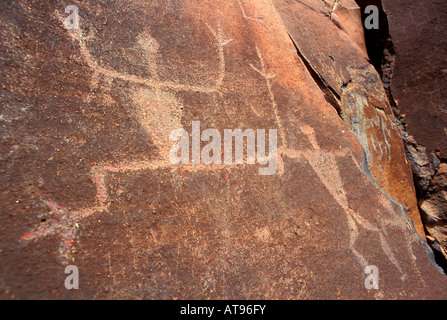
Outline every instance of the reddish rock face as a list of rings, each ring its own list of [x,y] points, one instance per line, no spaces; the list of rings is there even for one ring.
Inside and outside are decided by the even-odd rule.
[[[412,174],[411,166],[406,159],[403,144],[396,125],[395,120],[379,75],[371,64],[369,64],[364,44],[360,44],[351,37],[349,30],[361,24],[360,15],[353,15],[346,17],[344,25],[352,26],[347,29],[334,20],[335,16],[332,12],[359,12],[359,7],[351,3],[347,4],[351,7],[343,9],[343,2],[335,2],[330,12],[326,14],[316,9],[321,1],[308,1],[304,4],[299,2],[286,0],[274,0],[276,5],[288,30],[298,49],[316,75],[317,81],[323,82],[322,86],[329,88],[326,95],[332,95],[332,103],[348,126],[357,136],[365,152],[368,166],[375,181],[386,192],[404,204],[418,231],[421,236],[425,235],[417,203]],[[308,5],[312,2],[313,6]]]
[[[416,178],[419,188],[420,204],[426,227],[430,234],[439,243],[446,258],[447,246],[447,234],[446,229],[447,213],[443,197],[447,190],[446,184],[442,184],[447,156],[447,109],[445,103],[447,88],[445,84],[447,80],[447,45],[445,35],[445,27],[447,23],[447,2],[438,0],[432,1],[397,1],[383,0],[383,6],[388,17],[389,31],[394,46],[395,56],[391,58],[394,65],[392,73],[390,90],[405,123],[407,150],[414,169]]]
[[[401,205],[375,184],[368,175],[362,145],[333,108],[299,56],[276,3],[253,1],[155,1],[140,2],[75,2],[81,16],[79,29],[66,30],[64,6],[59,2],[27,2],[1,3],[2,75],[2,154],[0,272],[2,298],[20,298],[244,299],[376,299],[445,298],[447,282],[429,258],[426,244],[417,234]],[[183,128],[190,134],[192,121],[200,121],[202,129],[276,129],[278,134],[276,172],[271,175],[258,175],[259,164],[175,164],[169,162],[170,136],[173,129]],[[81,277],[79,290],[66,290],[64,267],[69,264],[78,266]],[[365,288],[365,267],[375,265],[381,275],[378,289]],[[350,76],[348,64],[337,60],[334,84]],[[362,68],[369,69],[364,56]],[[338,87],[340,97],[346,88]]]
[[[447,80],[447,46],[445,34],[445,27],[447,23],[447,3],[441,0],[427,1],[382,0],[384,9],[387,13],[391,37],[397,53],[391,84],[393,95],[401,113],[405,114],[405,120],[409,134],[413,135],[418,143],[428,148],[428,153],[435,151],[441,152],[443,158],[447,158],[447,109],[445,103],[447,92],[445,84]]]

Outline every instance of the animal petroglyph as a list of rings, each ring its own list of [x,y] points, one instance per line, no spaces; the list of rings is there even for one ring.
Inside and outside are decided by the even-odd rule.
[[[392,146],[391,146],[393,123],[382,109],[373,107],[373,103],[369,100],[368,95],[374,92],[372,88],[367,92],[359,92],[356,85],[350,83],[343,89],[342,102],[344,106],[342,110],[341,115],[349,127],[356,135],[365,151],[368,164],[372,164],[376,157],[380,167],[382,159],[387,158],[391,161]]]
[[[303,158],[307,161],[330,193],[346,214],[350,231],[350,248],[362,267],[364,268],[368,263],[364,256],[357,250],[355,246],[359,236],[359,227],[378,234],[381,246],[388,259],[401,274],[404,280],[406,276],[393,253],[386,239],[386,229],[388,225],[384,224],[380,227],[375,226],[352,209],[350,208],[349,204],[337,164],[336,157],[341,157],[350,156],[357,166],[359,170],[363,170],[350,149],[328,150],[322,150],[317,141],[313,128],[307,125],[301,125],[301,131],[307,138],[312,148],[305,150],[296,150],[288,148],[283,127],[272,88],[271,80],[275,78],[275,74],[267,72],[265,66],[260,50],[256,47],[261,66],[260,70],[251,64],[249,65],[265,79],[270,97],[272,106],[277,124],[280,129],[282,144],[278,151],[278,172],[283,175],[284,171],[282,157],[284,156],[297,159]],[[407,221],[402,221],[403,218],[395,217],[391,226],[396,226],[405,231],[412,230]],[[410,254],[414,258],[411,247],[410,242],[415,241],[416,234],[412,237],[410,233],[407,248]],[[389,203],[381,198],[383,200],[382,205],[387,212],[395,212],[389,207]]]
[[[181,127],[181,112],[178,107],[179,103],[171,91],[186,91],[210,93],[214,93],[218,91],[224,80],[225,74],[225,58],[223,48],[233,40],[227,39],[223,34],[221,27],[218,23],[216,30],[208,24],[205,24],[216,42],[219,62],[218,77],[212,86],[195,86],[159,80],[156,60],[159,47],[156,39],[152,38],[148,32],[144,32],[137,37],[137,42],[144,53],[152,78],[143,78],[104,67],[98,63],[88,48],[87,43],[93,37],[93,33],[84,36],[82,29],[69,30],[68,32],[73,41],[79,44],[81,55],[93,72],[91,86],[96,87],[102,77],[108,84],[117,79],[127,81],[144,86],[132,94],[131,98],[135,105],[134,113],[136,118],[148,134],[152,137],[155,144],[159,149],[158,159],[153,161],[131,161],[119,164],[104,164],[93,167],[90,172],[91,178],[95,184],[97,193],[95,205],[84,209],[69,211],[51,200],[47,202],[51,212],[52,218],[33,231],[23,236],[22,240],[36,240],[45,236],[55,234],[61,238],[61,244],[59,248],[59,255],[67,259],[71,256],[71,250],[78,227],[78,222],[96,213],[102,212],[108,209],[110,204],[106,184],[106,180],[109,173],[118,172],[131,172],[145,170],[156,170],[162,168],[168,168],[173,169],[168,157],[169,149],[168,140],[169,134],[173,129]],[[186,170],[215,170],[214,166],[201,166],[186,167]],[[57,11],[56,16],[63,25],[63,19]]]
[[[218,24],[216,30],[208,24],[205,24],[217,42],[219,65],[218,77],[213,85],[207,86],[197,86],[186,84],[177,83],[169,81],[161,81],[156,78],[144,78],[105,67],[101,66],[94,57],[88,48],[87,44],[88,40],[92,39],[94,34],[84,35],[81,28],[67,31],[73,40],[79,44],[81,54],[88,65],[94,72],[93,78],[97,79],[102,76],[106,79],[119,79],[131,82],[135,84],[139,84],[156,89],[170,89],[176,91],[182,91],[210,93],[217,92],[221,85],[225,76],[225,64],[224,47],[232,41],[232,39],[226,39],[222,32],[221,26]],[[146,32],[138,36],[138,43],[141,44],[147,58],[150,71],[156,70],[156,63],[155,58],[158,46],[156,40],[151,38]],[[61,22],[64,19],[57,14]],[[144,43],[145,40],[149,42]]]
[[[148,134],[152,135],[155,143],[160,144],[158,159],[147,161],[130,161],[118,164],[99,164],[90,169],[90,176],[96,188],[96,200],[92,206],[75,210],[69,210],[51,200],[47,202],[53,216],[35,229],[22,237],[23,240],[37,240],[48,235],[58,235],[61,239],[59,254],[63,259],[70,259],[71,249],[76,236],[79,222],[91,215],[107,211],[110,207],[109,193],[107,189],[107,180],[110,173],[125,172],[129,174],[143,171],[158,172],[162,169],[171,171],[181,170],[194,172],[201,171],[215,172],[219,170],[239,170],[244,167],[229,164],[215,165],[171,165],[166,154],[165,141],[169,136],[167,132],[174,128],[179,128],[181,113],[174,108],[178,102],[171,91],[192,91],[208,93],[217,92],[225,78],[225,60],[223,47],[232,41],[225,38],[219,24],[216,29],[206,25],[218,47],[219,75],[212,86],[194,86],[166,81],[161,81],[158,77],[156,58],[158,53],[158,43],[147,32],[138,36],[138,43],[144,51],[153,78],[149,79],[116,71],[102,66],[98,63],[88,49],[87,42],[90,36],[84,36],[81,30],[69,31],[71,38],[79,44],[82,56],[95,74],[94,78],[104,77],[112,80],[119,79],[142,85],[132,96],[136,118]],[[275,74],[268,71],[260,50],[256,47],[258,59],[257,63],[250,64],[250,68],[265,80],[275,121],[280,131],[281,144],[278,150],[278,174],[284,174],[283,157],[306,161],[346,215],[350,234],[349,248],[363,268],[368,262],[363,253],[358,250],[356,245],[359,239],[359,229],[363,228],[377,235],[384,253],[398,271],[405,277],[403,271],[387,241],[386,230],[393,225],[403,230],[407,227],[399,222],[376,226],[350,208],[337,161],[337,157],[351,157],[361,171],[361,169],[350,149],[325,150],[320,147],[312,127],[302,124],[301,130],[311,148],[296,150],[288,148],[285,132],[276,102],[272,85]],[[390,200],[384,200],[383,207],[391,213],[393,209],[385,208]],[[146,103],[151,101],[151,107]],[[166,120],[171,122],[166,124]]]

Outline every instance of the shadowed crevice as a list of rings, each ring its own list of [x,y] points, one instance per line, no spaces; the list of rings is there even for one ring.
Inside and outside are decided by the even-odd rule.
[[[427,157],[424,150],[425,148],[417,143],[412,136],[408,135],[405,119],[402,115],[393,96],[391,85],[396,56],[396,50],[389,31],[388,17],[383,8],[381,0],[355,0],[361,9],[363,22],[366,18],[365,9],[368,5],[375,5],[379,10],[379,29],[373,29],[369,30],[364,27],[365,41],[370,61],[376,69],[381,77],[384,88],[399,129],[399,133],[404,145],[406,156],[412,167],[414,184],[420,212],[428,242],[434,254],[435,261],[443,270],[447,275],[447,261],[441,251],[439,245],[435,239],[430,237],[426,225],[426,220],[420,205],[428,196],[427,192],[437,167]],[[427,159],[423,163],[419,159]]]
[[[309,73],[324,95],[325,100],[331,105],[332,105],[340,116],[341,108],[339,101],[342,100],[335,90],[328,84],[326,80],[322,77],[315,71],[307,60],[303,55],[295,42],[290,34],[288,34],[296,50],[298,55],[302,61]]]

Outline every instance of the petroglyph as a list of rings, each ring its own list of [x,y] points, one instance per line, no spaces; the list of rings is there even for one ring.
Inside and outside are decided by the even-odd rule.
[[[243,18],[247,20],[256,22],[263,26],[263,27],[267,29],[267,28],[264,23],[263,18],[264,17],[259,17],[257,16],[257,12],[255,9],[254,16],[248,16],[246,12],[244,6],[241,2],[241,0],[235,0],[237,1],[241,11]]]
[[[103,212],[109,208],[109,201],[106,180],[109,172],[127,172],[165,168],[173,168],[169,161],[169,147],[168,142],[169,134],[173,129],[181,127],[181,112],[179,101],[167,90],[182,91],[189,91],[210,93],[217,92],[225,77],[225,60],[223,48],[233,40],[225,38],[219,23],[216,30],[206,23],[207,27],[217,42],[219,65],[218,77],[213,86],[194,86],[159,80],[157,62],[156,63],[159,46],[156,40],[150,36],[148,31],[141,34],[137,37],[137,42],[143,51],[150,72],[153,78],[144,78],[103,67],[99,64],[88,49],[87,43],[95,34],[84,35],[81,29],[68,30],[70,37],[79,44],[81,55],[94,72],[91,83],[92,87],[96,87],[102,77],[109,85],[115,78],[146,86],[135,91],[131,97],[135,105],[134,115],[144,129],[153,139],[154,144],[159,148],[158,160],[152,161],[132,161],[120,164],[105,164],[96,166],[91,169],[91,178],[97,188],[96,205],[79,210],[69,211],[50,200],[47,203],[50,208],[53,218],[40,226],[35,230],[23,236],[22,240],[36,240],[48,235],[57,234],[61,239],[59,253],[62,258],[70,259],[71,251],[78,226],[78,222],[96,213]],[[200,166],[184,167],[190,171],[202,170],[215,170],[214,166]],[[64,19],[56,10],[56,16],[63,25]]]
[[[181,108],[182,104],[172,93],[161,91],[154,89],[141,88],[132,93],[131,98],[134,104],[133,109],[133,114],[147,134],[151,137],[154,144],[158,149],[160,159],[168,159],[170,143],[169,142],[169,135],[172,130],[182,127],[181,122],[182,112]]]
[[[339,0],[335,0],[332,8],[330,14],[330,19],[333,20],[333,16],[334,12],[337,8],[337,7]]]
[[[256,47],[261,66],[261,70],[250,64],[251,68],[264,77],[267,85],[272,107],[281,136],[283,144],[278,151],[278,170],[279,174],[284,174],[284,170],[282,158],[284,156],[297,159],[304,158],[310,165],[330,193],[346,214],[350,230],[350,248],[363,268],[367,266],[368,262],[360,252],[355,247],[359,234],[358,227],[364,228],[378,234],[382,248],[387,257],[395,267],[401,274],[403,280],[406,277],[386,240],[386,229],[387,225],[378,228],[365,219],[359,214],[350,208],[338,167],[336,157],[344,157],[349,155],[356,164],[359,170],[363,170],[356,160],[351,150],[347,149],[332,150],[328,151],[321,149],[317,141],[313,128],[307,125],[301,125],[301,131],[307,138],[312,148],[305,150],[296,150],[287,148],[284,131],[275,100],[271,82],[275,75],[267,72],[265,66],[260,50]],[[405,231],[408,221],[403,224],[393,224]],[[408,245],[409,253],[413,256],[411,249]]]
[[[336,157],[343,157],[350,156],[357,166],[359,170],[362,170],[360,165],[355,159],[351,150],[347,149],[331,150],[326,151],[320,148],[317,142],[313,128],[307,125],[302,125],[301,130],[307,137],[312,147],[311,149],[303,150],[293,150],[284,148],[280,148],[279,155],[296,159],[304,159],[308,162],[323,184],[346,214],[350,231],[350,239],[349,246],[359,263],[364,268],[372,261],[367,261],[363,254],[356,249],[356,245],[359,237],[359,228],[363,228],[368,231],[376,233],[379,239],[381,247],[387,258],[401,274],[401,280],[404,280],[407,276],[403,271],[387,240],[388,231],[391,228],[396,227],[406,234],[406,248],[415,266],[415,257],[412,249],[411,244],[420,241],[408,218],[403,215],[398,215],[395,210],[391,205],[391,201],[383,193],[379,197],[379,202],[385,211],[379,226],[373,224],[359,214],[350,207],[340,174],[337,163]],[[392,215],[391,219],[386,218],[385,213]],[[282,166],[281,156],[278,160],[280,166]]]
[[[278,126],[280,135],[281,141],[282,146],[287,147],[287,142],[285,138],[285,131],[278,113],[278,109],[272,88],[271,80],[275,78],[276,75],[273,73],[268,73],[266,70],[264,61],[261,53],[258,47],[256,45],[256,50],[259,60],[260,65],[260,69],[256,68],[253,64],[249,64],[252,69],[258,73],[265,79],[273,112],[274,112],[275,120]]]
[[[69,259],[80,222],[91,215],[107,211],[110,207],[109,193],[107,189],[107,181],[110,173],[126,173],[131,174],[143,171],[154,172],[167,169],[171,172],[179,170],[194,172],[202,171],[215,172],[222,170],[242,170],[246,167],[233,164],[211,165],[172,165],[169,161],[167,143],[165,142],[173,128],[179,128],[181,113],[176,109],[178,102],[174,95],[169,90],[206,92],[207,93],[217,92],[225,77],[225,63],[223,47],[231,41],[225,38],[219,24],[216,30],[207,26],[217,43],[219,60],[219,76],[212,87],[192,86],[159,80],[156,59],[158,52],[158,44],[147,32],[138,36],[138,42],[144,51],[153,79],[147,79],[119,72],[100,66],[89,52],[86,44],[88,37],[84,37],[81,30],[69,31],[71,38],[79,43],[82,56],[94,71],[96,76],[129,81],[146,86],[132,94],[132,99],[135,105],[136,118],[149,135],[153,136],[154,142],[159,145],[160,151],[157,159],[149,161],[131,161],[118,164],[99,164],[91,169],[90,176],[96,187],[96,200],[92,206],[76,210],[68,210],[52,201],[47,201],[52,217],[33,231],[23,236],[22,240],[37,240],[49,235],[58,235],[61,239],[59,254],[63,259]],[[387,228],[393,225],[405,230],[404,226],[395,216],[393,221],[376,226],[350,208],[337,161],[337,157],[351,157],[362,171],[350,149],[324,150],[319,146],[313,127],[302,124],[301,130],[311,147],[301,150],[289,149],[273,91],[272,84],[275,74],[267,71],[260,49],[256,47],[259,62],[248,66],[264,79],[267,87],[273,113],[280,133],[281,145],[278,151],[278,175],[284,174],[283,157],[306,160],[336,202],[344,211],[350,231],[349,247],[363,268],[368,262],[363,253],[357,249],[360,228],[376,233],[384,253],[398,271],[406,278],[401,268],[386,239]],[[392,208],[384,207],[389,205],[389,199],[382,199],[382,205],[388,212],[395,212]],[[266,239],[266,235],[262,233],[262,239]]]
[[[79,44],[82,56],[89,66],[94,72],[94,83],[96,83],[101,76],[107,79],[119,79],[137,84],[143,85],[157,89],[169,89],[177,91],[203,92],[208,93],[217,92],[222,83],[225,76],[225,66],[224,47],[232,41],[232,39],[227,39],[223,34],[219,22],[216,30],[206,23],[207,27],[217,42],[219,65],[218,77],[213,85],[209,86],[195,86],[186,84],[176,83],[169,81],[161,81],[155,78],[144,78],[134,75],[114,70],[100,65],[94,57],[88,48],[87,41],[93,38],[94,34],[84,35],[82,28],[70,30],[67,31],[73,41]],[[158,48],[157,42],[146,33],[137,36],[138,43],[142,45],[145,55],[148,59],[149,68],[151,71],[156,70],[156,63],[155,58]],[[62,24],[64,19],[57,11],[56,14]],[[144,40],[149,40],[146,44]]]
[[[68,260],[71,256],[72,245],[75,241],[75,237],[77,233],[78,225],[82,220],[94,214],[104,212],[108,210],[110,206],[109,194],[107,189],[106,182],[109,173],[126,172],[128,173],[142,171],[156,171],[160,169],[168,169],[172,171],[180,170],[193,172],[204,171],[214,172],[218,170],[230,170],[238,165],[233,164],[221,165],[206,165],[200,164],[192,166],[186,165],[180,165],[174,166],[165,160],[157,160],[155,161],[138,161],[114,165],[111,164],[99,165],[91,169],[91,179],[94,183],[96,188],[96,204],[90,207],[72,211],[67,209],[51,200],[47,202],[51,212],[52,217],[33,231],[23,236],[22,240],[37,240],[50,235],[57,235],[61,240],[58,252],[61,257]]]
[[[377,155],[377,160],[380,166],[384,156],[391,160],[391,131],[393,124],[383,110],[373,107],[366,92],[359,92],[354,84],[349,84],[344,90],[342,98],[343,107],[341,115],[349,127],[357,136],[366,153],[367,161],[370,166],[374,160],[374,155]]]

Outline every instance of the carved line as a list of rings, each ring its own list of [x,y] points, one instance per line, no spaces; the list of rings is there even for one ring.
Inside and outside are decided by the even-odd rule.
[[[251,68],[265,78],[272,103],[272,107],[279,127],[283,144],[279,151],[279,165],[281,166],[283,155],[295,158],[304,157],[314,170],[327,189],[346,214],[351,231],[350,236],[350,248],[363,267],[367,265],[366,259],[354,248],[358,235],[358,230],[355,222],[367,230],[378,232],[382,248],[389,259],[398,270],[403,273],[388,244],[381,230],[377,229],[350,208],[341,181],[335,158],[336,154],[345,155],[349,152],[354,160],[351,150],[337,150],[333,152],[322,151],[316,140],[314,130],[308,126],[303,126],[302,131],[307,137],[313,148],[312,152],[287,149],[284,132],[279,116],[270,81],[276,75],[267,73],[262,56],[258,47],[256,47],[261,66],[261,70],[250,64]],[[76,231],[75,227],[77,222],[95,213],[109,209],[108,194],[105,182],[108,172],[120,172],[167,168],[177,171],[165,161],[153,161],[133,162],[117,165],[108,164],[92,168],[91,177],[96,186],[97,194],[96,201],[98,205],[69,213],[62,207],[49,200],[48,204],[52,210],[54,219],[39,227],[34,231],[29,233],[22,237],[23,240],[36,240],[47,235],[58,232],[62,240],[61,253],[66,254],[71,247]],[[136,77],[107,70],[99,66],[89,53],[84,43],[81,32],[77,32],[81,46],[81,51],[87,58],[89,65],[94,65],[95,70],[105,74],[110,72],[119,78],[136,82],[159,88],[165,87],[181,89],[185,86],[168,83],[162,83]],[[196,165],[194,166],[181,166],[181,168],[189,171],[206,170],[216,171],[216,165]],[[217,32],[207,25],[215,37],[221,49],[232,40],[224,40],[219,26]],[[333,168],[331,179],[327,179],[328,170],[318,162],[325,158],[330,162],[328,167]],[[220,84],[224,77],[220,76],[216,84]],[[221,58],[221,68],[226,66]],[[223,57],[223,50],[219,56]],[[328,182],[335,183],[335,187]],[[236,165],[225,165],[234,167]],[[323,154],[329,157],[322,157]]]
[[[253,64],[249,64],[252,69],[258,73],[264,78],[266,82],[269,95],[271,101],[272,107],[279,130],[280,135],[282,143],[283,148],[287,148],[287,142],[285,138],[285,132],[280,119],[276,102],[272,88],[271,80],[277,76],[273,73],[267,73],[262,55],[258,47],[256,46],[257,53],[260,63],[261,69],[256,68]]]
[[[255,13],[254,18],[253,16],[249,16],[247,15],[243,5],[242,4],[240,0],[237,0],[239,6],[241,10],[242,16],[244,19],[256,22],[260,24],[265,28],[267,29],[267,28],[264,23],[263,19],[265,19],[262,17],[258,17],[257,14],[256,10]]]
[[[131,82],[144,85],[158,89],[171,89],[180,91],[201,92],[209,93],[216,92],[222,83],[225,75],[225,59],[223,49],[223,47],[232,41],[232,39],[224,39],[220,25],[218,24],[217,32],[207,24],[205,24],[217,41],[219,64],[219,75],[215,84],[209,87],[203,86],[194,86],[183,84],[179,84],[168,81],[159,81],[147,78],[143,78],[130,74],[119,72],[115,70],[103,67],[99,64],[87,48],[87,42],[92,36],[92,34],[84,36],[81,29],[77,29],[69,31],[71,38],[75,41],[79,43],[81,53],[89,66],[89,67],[93,69],[96,75],[101,74],[107,78],[111,78],[120,79]],[[58,12],[56,14],[63,24],[63,19]]]
[[[362,254],[355,249],[355,244],[358,238],[358,229],[356,224],[365,229],[372,232],[378,233],[382,249],[390,261],[401,274],[403,280],[406,276],[403,271],[393,253],[384,235],[386,232],[383,228],[379,229],[374,226],[367,220],[362,217],[349,207],[348,200],[344,191],[340,175],[335,158],[335,156],[342,156],[349,153],[354,161],[356,162],[351,150],[338,150],[335,152],[326,152],[320,148],[317,142],[313,128],[309,126],[303,126],[301,130],[306,135],[314,150],[311,152],[297,152],[293,150],[287,150],[284,154],[288,156],[297,157],[304,157],[311,166],[332,196],[344,211],[347,216],[350,229],[350,249],[357,258],[361,266],[366,267],[367,261]]]
[[[51,200],[47,202],[52,212],[53,219],[42,225],[34,231],[27,234],[22,237],[23,240],[36,240],[51,234],[58,233],[58,236],[62,238],[62,244],[59,252],[64,255],[68,255],[72,245],[73,238],[76,233],[75,227],[79,221],[96,213],[105,211],[109,208],[108,195],[105,181],[109,172],[117,172],[134,171],[148,169],[157,169],[170,167],[168,163],[160,161],[153,161],[133,162],[116,165],[107,164],[101,166],[97,166],[91,169],[91,179],[95,183],[97,195],[96,198],[97,205],[69,213],[63,207],[56,204]],[[218,44],[219,74],[218,78],[214,86],[210,87],[200,87],[177,84],[170,82],[161,82],[150,79],[146,79],[102,67],[93,57],[87,47],[86,42],[92,37],[92,33],[84,38],[80,29],[71,31],[70,34],[71,38],[79,43],[81,53],[89,65],[94,71],[94,78],[96,81],[100,73],[107,79],[116,78],[141,84],[155,88],[156,91],[167,88],[187,91],[208,92],[216,92],[223,82],[225,75],[225,60],[223,47],[232,41],[232,39],[225,39],[219,23],[216,31],[206,23],[207,27],[216,39]],[[194,171],[202,169],[214,170],[214,166],[206,166],[201,165],[192,167],[184,167],[188,170]],[[56,10],[56,15],[63,25],[63,18]],[[158,78],[158,73],[154,65],[155,76]]]
[[[179,165],[175,169],[165,161],[158,161],[154,161],[132,162],[115,165],[108,164],[94,167],[91,171],[91,178],[96,187],[96,205],[76,211],[69,212],[63,207],[50,200],[47,203],[51,210],[53,218],[41,225],[34,231],[22,236],[22,240],[36,240],[49,235],[56,234],[62,240],[59,252],[64,255],[67,255],[72,246],[73,240],[77,232],[76,224],[82,220],[94,214],[106,211],[110,208],[109,196],[106,185],[106,179],[109,173],[147,170],[150,169],[155,170],[169,168],[171,171],[182,170],[194,172],[201,171],[210,171],[214,172],[218,170],[230,169],[240,165],[235,164],[209,165],[200,164],[192,166],[188,165]]]
[[[155,170],[168,168],[172,171],[181,170],[198,172],[204,170],[213,172],[230,168],[235,168],[237,164],[229,165],[181,165],[176,169],[164,161],[146,161],[142,162],[133,162],[116,165],[107,164],[95,167],[91,170],[91,177],[96,186],[96,199],[97,205],[77,211],[69,212],[51,200],[47,203],[52,210],[54,218],[35,230],[22,237],[23,240],[35,240],[57,232],[61,239],[60,254],[68,254],[77,231],[75,227],[77,223],[93,214],[108,210],[110,205],[106,183],[106,179],[109,173],[119,172],[138,171],[150,169]],[[333,177],[329,177],[327,167],[319,160],[324,159],[329,162],[329,168],[336,168],[335,156],[345,156],[349,154],[353,157],[351,149],[343,149],[328,151],[322,150],[318,145],[314,145],[311,141],[316,141],[313,130],[309,132],[309,127],[305,125],[303,131],[313,146],[314,150],[297,150],[282,148],[278,149],[278,165],[281,165],[283,156],[291,158],[304,158],[311,166],[332,196],[345,212],[347,216],[350,229],[350,248],[362,266],[367,266],[367,262],[363,255],[356,250],[355,246],[358,236],[358,225],[370,231],[378,233],[382,248],[387,257],[402,275],[402,270],[383,235],[383,231],[375,227],[368,221],[360,216],[349,207],[346,195],[342,188],[341,180],[338,169],[331,170]]]

